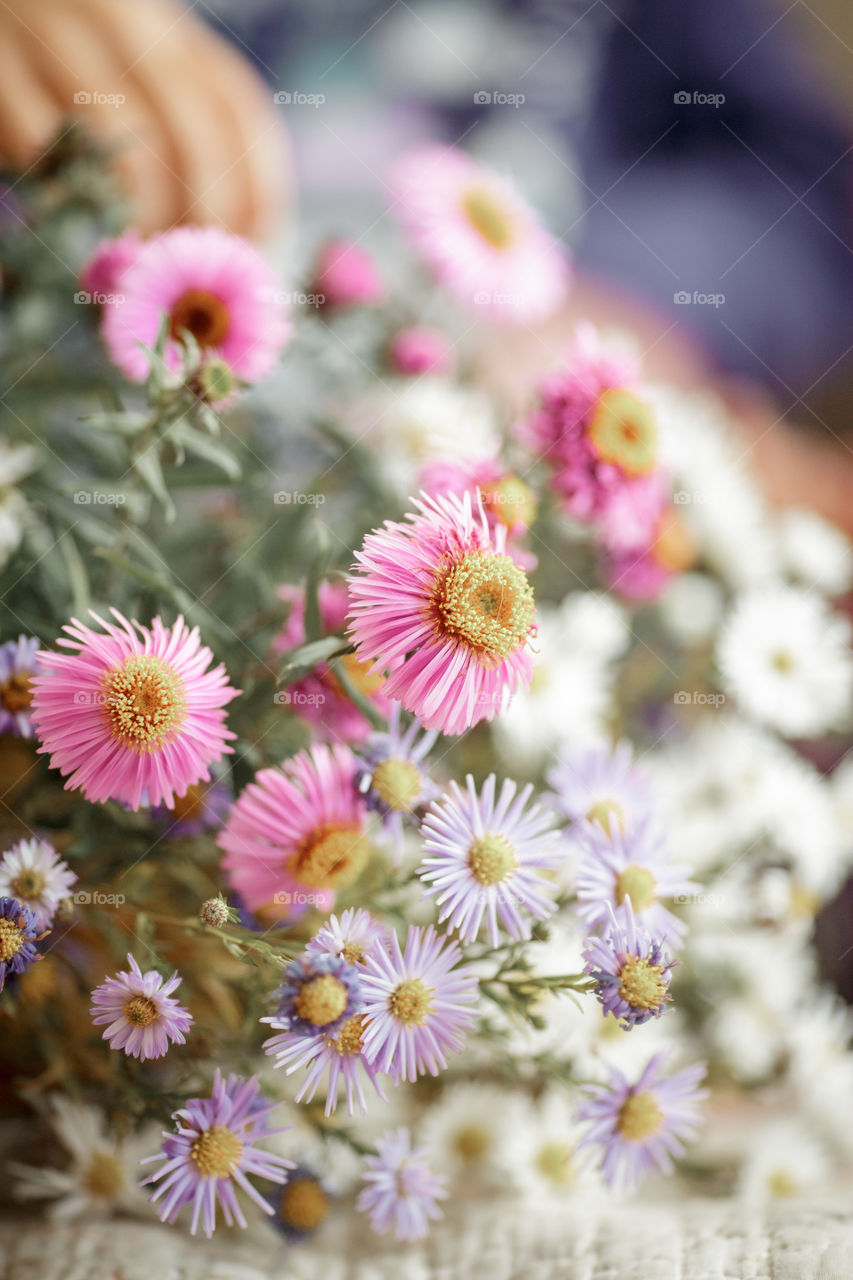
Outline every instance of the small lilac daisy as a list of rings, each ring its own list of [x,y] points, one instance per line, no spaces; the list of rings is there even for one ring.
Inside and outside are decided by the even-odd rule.
[[[0,895],[14,898],[32,911],[39,927],[46,928],[51,924],[59,903],[70,896],[77,878],[48,842],[38,839],[23,839],[0,856]]]
[[[370,735],[363,754],[366,768],[358,780],[359,790],[366,796],[368,807],[378,813],[388,833],[394,856],[395,865],[399,865],[402,855],[404,818],[414,819],[418,810],[434,798],[438,790],[423,770],[422,762],[438,738],[438,730],[422,731],[421,723],[416,717],[404,732],[401,725],[400,703],[392,702],[389,714],[389,732]]]
[[[300,1164],[290,1173],[285,1184],[268,1199],[273,1212],[273,1223],[290,1242],[299,1243],[315,1232],[326,1220],[332,1208],[334,1197],[327,1185],[314,1171]]]
[[[498,922],[515,941],[530,937],[531,922],[522,912],[539,921],[553,912],[555,887],[541,872],[559,865],[564,856],[558,845],[558,832],[552,828],[550,816],[539,806],[526,807],[533,789],[529,783],[517,795],[517,783],[505,779],[496,800],[495,774],[489,775],[478,798],[473,778],[468,774],[465,793],[452,781],[448,794],[430,808],[422,826],[426,856],[417,873],[426,884],[425,893],[438,899],[440,921],[449,920],[465,942],[474,942],[485,917],[492,947],[499,945]]]
[[[613,916],[610,928],[604,937],[589,939],[585,953],[585,969],[597,982],[595,994],[606,1014],[612,1014],[626,1030],[639,1025],[654,1017],[660,1017],[671,997],[668,992],[674,962],[665,954],[661,944],[652,940],[645,930],[637,927],[628,897],[626,898],[627,922],[623,926]]]
[[[291,1031],[299,1035],[315,1036],[320,1030],[329,1033],[335,1031],[361,1010],[363,999],[358,969],[339,956],[320,953],[308,955],[288,963],[284,971],[284,980],[280,989],[280,1002],[276,1018]]]
[[[369,1215],[372,1227],[378,1233],[387,1233],[392,1227],[397,1240],[414,1241],[427,1235],[429,1221],[441,1218],[438,1201],[448,1196],[446,1180],[431,1171],[427,1162],[424,1147],[412,1147],[410,1131],[403,1127],[386,1133],[376,1143],[377,1156],[365,1156],[363,1179],[366,1185],[359,1195],[356,1208]]]
[[[586,925],[607,930],[614,916],[626,928],[628,919],[627,899],[640,924],[663,943],[678,946],[686,931],[686,926],[663,905],[663,900],[693,893],[700,887],[690,880],[688,866],[670,863],[663,852],[661,839],[645,821],[627,836],[606,832],[595,824],[588,824],[581,840],[582,857],[575,884],[578,900],[578,913]]]
[[[368,958],[362,981],[365,996],[363,1046],[365,1059],[396,1080],[413,1081],[427,1070],[433,1075],[446,1068],[446,1054],[459,1052],[464,1044],[464,1033],[476,1015],[471,1007],[478,999],[478,978],[470,966],[455,968],[462,956],[458,943],[444,941],[430,925],[426,928],[410,927],[403,953],[396,932],[390,934],[390,952],[378,949]]]
[[[287,1024],[274,1017],[261,1019],[280,1033],[266,1040],[263,1047],[267,1054],[276,1058],[274,1068],[285,1066],[287,1076],[307,1066],[305,1080],[295,1098],[296,1102],[311,1102],[328,1069],[325,1115],[331,1115],[337,1106],[339,1088],[343,1084],[349,1116],[353,1116],[356,1104],[364,1115],[367,1105],[362,1080],[364,1075],[382,1101],[388,1101],[379,1079],[379,1068],[366,1061],[363,1052],[365,1019],[363,1013],[350,1017],[337,1031],[306,1035],[290,1030]]]
[[[102,1036],[114,1050],[124,1049],[126,1054],[142,1060],[162,1057],[167,1052],[170,1042],[185,1044],[185,1034],[193,1023],[193,1017],[170,994],[180,985],[181,979],[176,971],[166,982],[156,970],[141,971],[136,961],[128,954],[130,972],[120,971],[93,990],[91,1012],[93,1025],[109,1024]]]
[[[30,678],[42,670],[38,657],[41,645],[38,639],[22,635],[17,639],[0,645],[0,734],[7,733],[26,738],[33,737],[30,710],[33,692]]]
[[[274,1211],[247,1178],[250,1173],[282,1185],[294,1163],[255,1146],[256,1141],[283,1131],[268,1128],[267,1117],[275,1104],[266,1104],[260,1095],[257,1076],[246,1079],[232,1074],[226,1081],[217,1068],[210,1098],[194,1098],[172,1116],[176,1123],[174,1133],[165,1133],[162,1152],[142,1162],[165,1161],[142,1185],[163,1180],[151,1197],[153,1203],[166,1194],[158,1213],[161,1221],[173,1223],[184,1204],[194,1205],[190,1231],[195,1235],[200,1218],[206,1235],[209,1239],[215,1230],[217,1205],[221,1208],[227,1225],[248,1226],[235,1196],[235,1183],[269,1216]]]
[[[618,1068],[611,1067],[607,1084],[585,1087],[586,1097],[577,1111],[578,1119],[591,1125],[578,1148],[599,1144],[604,1150],[602,1166],[604,1177],[609,1186],[632,1189],[644,1174],[656,1168],[665,1174],[671,1172],[674,1158],[684,1153],[684,1141],[693,1138],[698,1128],[697,1106],[709,1093],[697,1087],[707,1071],[704,1063],[696,1064],[668,1077],[663,1074],[667,1054],[658,1054],[651,1059],[637,1081],[632,1085]]]
[[[340,957],[349,964],[362,967],[367,955],[384,942],[387,934],[387,927],[377,920],[365,908],[348,908],[339,917],[333,913],[306,946],[306,955],[329,954]]]
[[[45,933],[41,932],[34,913],[24,904],[11,897],[0,897],[0,992],[4,989],[7,977],[10,973],[19,975],[32,963],[42,958],[34,944],[44,937]]]
[[[552,790],[552,799],[557,809],[572,822],[595,823],[609,834],[630,832],[651,814],[650,784],[634,763],[632,746],[626,741],[621,741],[612,748],[601,746],[590,749],[565,748],[561,751],[558,762],[546,775]]]

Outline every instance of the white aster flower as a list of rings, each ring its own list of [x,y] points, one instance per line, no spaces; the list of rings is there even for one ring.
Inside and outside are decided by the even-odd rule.
[[[501,1153],[507,1181],[533,1202],[552,1201],[564,1202],[575,1201],[579,1193],[596,1191],[601,1184],[593,1163],[577,1150],[583,1133],[573,1117],[577,1099],[566,1090],[551,1087],[535,1101],[525,1102],[520,1122],[514,1126]]]
[[[48,842],[38,839],[23,839],[0,855],[0,897],[11,897],[29,907],[36,915],[39,926],[43,928],[49,926],[60,902],[70,896],[77,878]]]
[[[792,508],[781,513],[776,522],[782,567],[790,577],[807,588],[815,589],[829,596],[838,596],[847,591],[853,582],[853,548],[849,540],[838,528],[810,510]]]
[[[747,592],[738,599],[721,633],[716,656],[725,691],[736,699],[744,713],[790,737],[812,737],[831,728],[841,727],[849,718],[853,685],[853,659],[849,650],[850,626],[846,618],[832,611],[821,598],[797,588],[775,585]]]
[[[752,1205],[806,1196],[826,1181],[829,1171],[829,1160],[823,1146],[815,1139],[812,1129],[796,1118],[774,1121],[756,1134],[751,1134],[739,1176],[737,1189],[739,1196]]]
[[[657,608],[663,625],[676,641],[688,647],[696,647],[708,644],[716,632],[723,610],[724,599],[722,586],[717,580],[704,573],[692,572],[674,576],[657,602]]]
[[[426,1112],[420,1128],[420,1136],[429,1151],[433,1167],[440,1168],[456,1183],[467,1188],[497,1187],[506,1181],[506,1146],[513,1136],[525,1123],[526,1113],[516,1092],[479,1082],[473,1083],[462,1082],[448,1086]]]

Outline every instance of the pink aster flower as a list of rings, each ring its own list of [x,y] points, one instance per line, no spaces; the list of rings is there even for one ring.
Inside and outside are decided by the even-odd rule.
[[[291,685],[278,695],[284,705],[311,726],[316,737],[321,740],[360,742],[371,733],[371,724],[346,693],[334,670],[327,663],[319,663],[309,675]],[[306,641],[304,588],[287,585],[279,589],[278,596],[291,606],[286,624],[274,641],[274,651],[278,653],[300,646]],[[348,682],[384,715],[388,714],[390,701],[384,690],[384,677],[371,671],[352,654],[346,654],[339,661]],[[322,636],[335,634],[344,628],[348,607],[347,583],[340,581],[320,583],[318,591],[321,631]]]
[[[687,866],[670,863],[664,852],[661,839],[647,819],[623,835],[612,829],[606,830],[597,823],[587,823],[579,838],[582,855],[575,886],[578,899],[578,914],[586,924],[606,930],[611,927],[614,914],[620,926],[628,927],[631,909],[643,928],[660,942],[676,946],[682,941],[686,929],[684,924],[663,903],[694,893],[700,887],[689,879],[690,870]]]
[[[143,246],[133,264],[121,275],[122,300],[104,310],[103,335],[114,361],[131,380],[143,381],[150,365],[141,345],[154,347],[164,312],[170,317],[170,336],[165,353],[166,365],[174,371],[181,366],[181,333],[188,330],[203,351],[215,351],[239,379],[252,383],[269,373],[290,335],[290,326],[274,273],[258,252],[242,239],[213,227],[178,227],[155,237]]]
[[[426,1147],[413,1147],[409,1130],[401,1127],[382,1136],[376,1143],[377,1156],[365,1156],[363,1178],[366,1184],[358,1198],[357,1209],[368,1214],[374,1231],[381,1234],[393,1229],[396,1239],[411,1242],[427,1235],[429,1221],[442,1218],[437,1202],[448,1195],[446,1179],[432,1173],[427,1162]]]
[[[389,355],[392,368],[402,376],[420,376],[428,373],[437,374],[450,372],[452,365],[451,347],[447,336],[440,331],[427,328],[413,327],[401,330],[393,337],[389,347]]]
[[[482,719],[493,719],[507,694],[531,683],[532,659],[528,643],[535,630],[533,593],[523,569],[506,552],[506,527],[491,530],[481,505],[474,512],[469,494],[462,499],[452,495],[422,496],[404,522],[389,522],[366,537],[349,582],[350,602],[349,630],[359,659],[372,662],[372,671],[390,671],[384,691],[418,717],[425,728],[457,735]]]
[[[32,677],[40,671],[39,652],[40,644],[37,638],[21,635],[16,639],[0,645],[0,734],[7,733],[26,738],[34,736],[31,720],[32,686]]]
[[[171,996],[182,980],[176,971],[166,982],[156,970],[142,971],[132,956],[128,955],[130,972],[120,971],[93,990],[91,1013],[94,1026],[108,1024],[103,1036],[114,1050],[123,1049],[127,1055],[143,1060],[162,1057],[167,1052],[170,1042],[185,1044],[185,1034],[193,1023],[193,1017]]]
[[[479,797],[472,777],[468,774],[465,793],[452,781],[447,796],[430,807],[422,827],[425,856],[418,870],[427,894],[436,898],[440,910],[439,921],[449,920],[464,942],[474,942],[485,919],[491,946],[499,946],[499,924],[514,941],[529,938],[532,920],[542,920],[554,911],[554,886],[541,872],[557,867],[564,859],[551,818],[540,806],[527,807],[533,788],[529,783],[519,793],[516,782],[505,779],[497,796],[495,774],[487,777]]]
[[[39,928],[49,927],[61,901],[70,897],[77,877],[48,842],[36,838],[20,840],[0,856],[0,896],[13,898],[22,903],[31,910]]]
[[[217,841],[226,854],[223,865],[230,883],[251,911],[272,911],[278,919],[297,918],[312,906],[324,912],[333,908],[336,891],[352,883],[366,866],[369,853],[366,831],[366,805],[356,786],[358,763],[347,747],[319,745],[297,754],[280,768],[268,768],[260,771],[237,800]]]
[[[136,261],[144,244],[136,229],[130,229],[118,237],[102,240],[80,271],[80,283],[83,289],[91,294],[96,302],[119,293],[121,281],[125,273]]]
[[[685,572],[695,564],[698,552],[695,541],[674,507],[667,507],[656,521],[651,542],[632,547],[628,550],[607,554],[604,560],[604,570],[609,589],[631,603],[636,603],[656,600],[677,574]]]
[[[338,239],[330,241],[321,249],[315,269],[312,287],[314,293],[322,296],[324,306],[339,307],[376,304],[383,297],[385,289],[374,258],[366,249],[354,242]]]
[[[198,628],[189,629],[181,616],[168,628],[157,617],[148,628],[111,610],[118,625],[104,622],[96,613],[91,615],[104,630],[96,631],[75,619],[64,629],[71,638],[57,641],[74,653],[41,652],[42,673],[33,678],[32,720],[51,765],[67,777],[66,788],[80,788],[90,801],[120,800],[135,810],[144,804],[169,806],[191,786],[210,777],[209,766],[232,748],[227,744],[235,735],[225,727],[224,707],[239,693],[229,685],[222,664],[209,671],[212,652],[200,643]]]
[[[490,319],[527,325],[554,313],[567,296],[570,274],[568,256],[542,225],[537,216],[509,183],[485,168],[461,149],[432,145],[404,156],[391,182],[396,196],[394,207],[417,250],[435,277],[463,304]]]
[[[163,1160],[162,1166],[143,1183],[161,1182],[151,1197],[152,1202],[165,1197],[158,1211],[161,1221],[173,1223],[184,1204],[193,1205],[190,1231],[194,1236],[200,1220],[209,1239],[215,1230],[217,1207],[221,1209],[227,1225],[248,1226],[234,1191],[239,1186],[264,1213],[272,1215],[273,1209],[250,1182],[247,1175],[255,1175],[281,1185],[287,1180],[287,1171],[296,1167],[291,1161],[258,1147],[258,1141],[283,1131],[269,1128],[268,1117],[275,1104],[266,1104],[260,1095],[257,1077],[246,1079],[231,1074],[226,1081],[217,1068],[210,1098],[194,1098],[172,1116],[176,1122],[175,1133],[164,1133],[163,1151],[141,1163]]]
[[[462,954],[456,942],[446,942],[430,927],[409,927],[404,953],[395,932],[390,933],[390,950],[379,949],[370,954],[361,977],[365,1023],[363,1049],[365,1059],[394,1078],[411,1082],[427,1071],[434,1076],[447,1067],[447,1055],[459,1052],[464,1047],[464,1034],[476,1015],[472,1007],[478,999],[478,978],[470,966],[457,967]]]
[[[596,1146],[603,1148],[603,1173],[608,1186],[632,1189],[644,1174],[656,1169],[664,1173],[672,1172],[674,1158],[683,1155],[685,1141],[693,1138],[699,1126],[698,1105],[709,1095],[697,1087],[705,1074],[705,1063],[693,1065],[671,1076],[665,1076],[666,1054],[659,1054],[651,1059],[637,1081],[632,1085],[622,1072],[612,1066],[607,1084],[586,1087],[586,1097],[577,1110],[578,1119],[590,1125],[579,1147]]]
[[[365,1059],[364,1050],[365,1016],[360,1013],[349,1017],[341,1027],[308,1035],[292,1030],[287,1021],[276,1016],[262,1019],[278,1033],[264,1042],[264,1051],[275,1059],[274,1068],[285,1067],[287,1076],[307,1067],[305,1079],[294,1099],[298,1102],[311,1103],[327,1074],[325,1114],[330,1116],[337,1107],[339,1090],[343,1087],[348,1113],[352,1117],[357,1106],[363,1115],[367,1109],[364,1081],[368,1083],[382,1101],[387,1101],[382,1085],[379,1068]]]
[[[467,492],[473,504],[481,502],[493,535],[500,527],[505,530],[507,551],[527,573],[536,567],[537,559],[524,544],[524,538],[537,515],[537,501],[530,487],[496,458],[488,457],[461,461],[437,461],[426,466],[419,475],[417,487],[433,495],[451,493],[463,497]]]

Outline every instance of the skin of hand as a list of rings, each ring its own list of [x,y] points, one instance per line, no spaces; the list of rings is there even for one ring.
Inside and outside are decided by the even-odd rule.
[[[0,7],[0,156],[22,169],[32,165],[66,118],[77,117],[118,149],[115,162],[129,197],[133,222],[146,234],[184,222],[216,225],[256,240],[266,240],[286,215],[289,184],[289,156],[285,130],[269,90],[245,57],[205,26],[193,12],[167,0],[4,0]]]

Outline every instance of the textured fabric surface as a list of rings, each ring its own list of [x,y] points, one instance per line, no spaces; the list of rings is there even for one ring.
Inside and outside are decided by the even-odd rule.
[[[797,1202],[761,1213],[728,1203],[696,1200],[669,1205],[612,1206],[606,1211],[514,1214],[510,1204],[470,1208],[457,1222],[443,1224],[425,1245],[407,1247],[359,1235],[287,1250],[270,1237],[248,1239],[225,1233],[210,1242],[189,1239],[180,1230],[125,1223],[50,1228],[32,1221],[0,1224],[0,1280],[173,1280],[382,1280],[625,1280],[849,1280],[853,1275],[853,1219],[842,1210]]]

